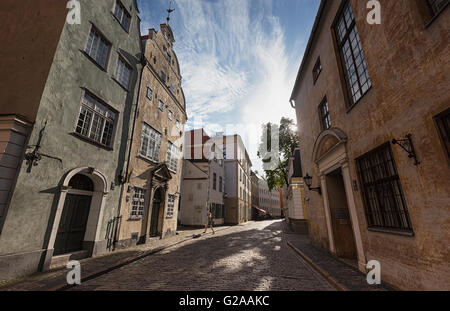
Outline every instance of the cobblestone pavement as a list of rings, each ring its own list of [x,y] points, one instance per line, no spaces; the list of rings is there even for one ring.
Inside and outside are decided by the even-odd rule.
[[[361,273],[356,266],[356,260],[354,263],[355,267],[348,264],[338,259],[323,251],[312,246],[309,241],[309,237],[307,235],[303,235],[290,232],[284,221],[282,224],[285,240],[292,244],[324,271],[330,275],[333,279],[351,291],[391,291],[395,290],[386,284],[376,285],[369,285],[367,282],[367,276]]]
[[[202,233],[205,229],[198,229],[185,227],[181,227],[177,230],[178,235],[173,237],[161,240],[159,239],[152,239],[149,244],[134,247],[109,253],[98,257],[85,259],[80,261],[82,269],[82,277],[89,275],[100,273],[105,270],[127,262],[161,249],[176,244],[183,243],[184,241],[191,240],[193,235]],[[42,273],[38,273],[25,277],[5,282],[0,282],[0,291],[49,291],[59,289],[67,285],[66,276],[69,271],[64,268]],[[214,229],[218,232],[229,229],[229,226],[224,226]],[[212,233],[209,229],[209,235]]]
[[[279,290],[292,291],[335,290],[323,277],[314,270],[286,244],[282,230],[282,221],[252,222],[225,230],[174,246],[86,282],[70,290],[127,290],[196,291],[225,290],[242,291]]]

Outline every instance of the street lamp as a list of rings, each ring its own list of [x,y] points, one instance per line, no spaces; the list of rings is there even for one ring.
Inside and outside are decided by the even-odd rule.
[[[322,194],[320,186],[315,188],[312,188],[312,178],[307,172],[307,175],[303,177],[305,183],[310,191],[315,191],[319,193],[320,195]]]

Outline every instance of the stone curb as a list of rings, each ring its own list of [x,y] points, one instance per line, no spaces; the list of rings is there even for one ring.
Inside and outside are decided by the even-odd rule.
[[[313,262],[313,260],[307,256],[297,248],[292,244],[292,243],[288,242],[286,243],[298,254],[315,270],[319,273],[332,285],[338,290],[341,291],[350,291],[347,287],[338,281],[334,278],[327,272],[323,269]]]
[[[142,254],[134,257],[123,260],[111,266],[104,269],[98,270],[100,271],[93,272],[88,275],[81,278],[82,283],[96,278],[115,270],[140,260],[147,257],[158,253],[168,248],[172,247],[190,240],[194,240],[193,236],[188,238],[184,239],[174,243],[163,246],[158,247],[152,250],[146,251]],[[65,285],[61,285],[46,289],[46,291],[64,291],[77,286],[75,285],[63,284]],[[215,232],[218,232],[233,228],[233,225],[223,229],[216,229]],[[211,233],[208,234],[212,235]]]

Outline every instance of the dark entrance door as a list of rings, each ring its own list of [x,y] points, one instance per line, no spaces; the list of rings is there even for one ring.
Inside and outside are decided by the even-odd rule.
[[[54,256],[58,255],[65,254],[82,250],[90,208],[92,198],[91,196],[68,194],[66,197],[64,208],[62,213],[54,248]]]
[[[157,189],[154,196],[153,202],[151,219],[150,236],[155,238],[158,234],[158,230],[159,224],[160,214],[162,199],[161,190]]]
[[[349,259],[356,259],[357,256],[356,251],[356,247],[353,230],[349,213],[343,177],[340,169],[326,176],[327,187],[329,204],[331,215],[336,251],[336,256]]]

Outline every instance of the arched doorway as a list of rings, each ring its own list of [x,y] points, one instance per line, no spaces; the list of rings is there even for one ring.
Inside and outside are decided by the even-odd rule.
[[[81,251],[83,248],[83,243],[86,231],[87,225],[94,189],[94,185],[91,179],[87,176],[81,174],[77,174],[70,180],[69,185],[70,190],[68,191],[61,216],[57,233],[54,246],[54,256]]]
[[[43,272],[56,265],[61,265],[62,261],[61,258],[67,259],[69,258],[78,259],[91,256],[95,256],[106,251],[106,244],[105,237],[101,235],[101,230],[103,218],[103,213],[108,192],[108,185],[107,178],[100,172],[94,168],[90,167],[84,167],[71,170],[64,175],[61,182],[60,192],[54,217],[51,219],[52,223],[52,227],[47,246],[47,250],[42,268]],[[83,250],[77,253],[76,249]],[[86,224],[86,213],[88,214]],[[60,226],[61,221],[65,223]]]
[[[320,178],[326,224],[327,228],[330,251],[339,257],[353,259],[357,260],[357,264],[359,269],[364,272],[366,263],[354,197],[350,170],[350,166],[347,151],[347,135],[341,130],[337,128],[332,128],[321,133],[315,142],[312,159],[318,168],[318,174]]]
[[[158,188],[155,192],[153,200],[150,231],[150,237],[155,237],[159,235],[161,231],[162,218],[162,214],[163,198],[163,194],[161,188]]]

